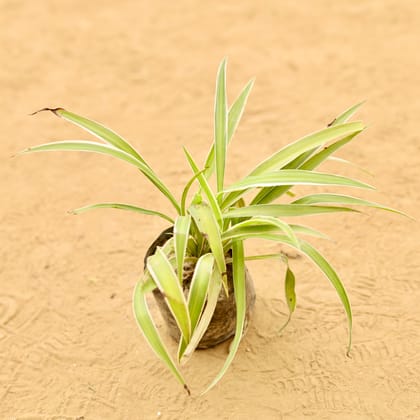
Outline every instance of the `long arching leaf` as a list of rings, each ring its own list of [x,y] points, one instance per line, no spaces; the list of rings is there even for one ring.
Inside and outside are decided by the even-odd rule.
[[[237,351],[242,338],[245,324],[246,306],[245,268],[244,249],[242,241],[233,241],[232,245],[233,273],[234,292],[236,308],[236,324],[235,335],[230,347],[228,356],[222,368],[216,377],[202,394],[207,392],[217,384],[219,380],[223,377],[230,365]]]
[[[351,351],[352,338],[352,313],[350,303],[345,289],[337,273],[329,263],[312,245],[307,242],[302,240],[300,250],[310,258],[320,269],[324,273],[336,290],[346,312],[348,321],[349,337],[347,354]],[[293,246],[291,242],[287,239],[290,246]]]
[[[327,260],[310,244],[304,240],[300,240],[300,249],[297,250],[301,252],[311,259],[326,276],[336,290],[345,310],[347,316],[349,336],[347,354],[350,352],[352,341],[352,313],[350,303],[345,289],[337,273]],[[291,240],[283,235],[260,234],[256,233],[251,236],[249,234],[246,239],[252,237],[257,237],[263,239],[270,240],[286,244],[296,249],[297,249]]]
[[[189,342],[191,334],[191,326],[188,309],[184,294],[181,286],[170,262],[160,247],[157,247],[155,254],[149,257],[147,261],[147,269],[156,284],[163,295],[168,306],[186,342]]]
[[[342,137],[357,133],[361,131],[366,127],[360,122],[353,122],[332,126],[306,136],[288,145],[272,156],[264,161],[254,169],[250,175],[257,175],[281,168],[286,164],[306,151],[336,139]]]
[[[365,183],[341,176],[324,173],[316,172],[309,170],[289,169],[258,175],[249,176],[241,181],[230,186],[224,190],[228,193],[223,202],[222,207],[224,209],[233,203],[243,194],[248,190],[253,188],[257,188],[286,185],[334,185],[373,189],[373,187]]]
[[[166,366],[183,386],[190,395],[190,392],[182,375],[173,361],[162,341],[151,316],[147,305],[144,284],[143,282],[138,282],[135,288],[133,296],[133,310],[136,321],[148,344],[159,358],[164,362]]]
[[[228,219],[232,218],[262,216],[281,217],[290,217],[310,215],[325,213],[355,211],[354,209],[336,206],[322,206],[296,203],[294,204],[264,204],[244,207],[242,208],[233,208],[224,214],[224,218]]]
[[[285,222],[274,217],[266,216],[255,216],[245,221],[237,223],[231,228],[226,231],[222,235],[222,240],[230,240],[236,237],[241,235],[243,231],[252,230],[261,230],[267,227],[272,228],[268,230],[270,231],[279,233],[280,232],[284,233],[290,240],[294,242],[296,247],[299,248],[299,243],[297,238],[294,232],[289,225]]]
[[[289,190],[291,186],[282,186],[278,187],[271,187],[263,188],[252,201],[251,204],[257,204],[270,203],[282,195]],[[315,148],[303,153],[285,166],[284,169],[297,169],[299,168],[304,169],[303,164],[317,151],[318,147]],[[351,107],[335,118],[328,126],[335,126],[347,122],[364,102],[358,104]],[[358,133],[348,136],[350,140],[340,143],[343,145],[355,137]],[[307,168],[308,169],[315,169],[315,167]]]
[[[202,313],[205,303],[207,295],[209,283],[212,276],[214,264],[214,257],[210,252],[200,257],[197,262],[192,280],[188,297],[188,306],[190,314],[192,331],[194,330]]]
[[[186,348],[181,343],[179,351],[179,354],[182,354],[181,365],[187,362],[198,345],[201,339],[204,335],[211,321],[215,310],[222,285],[222,276],[216,265],[214,267],[211,279],[209,283],[206,303],[203,312],[197,325],[192,335],[190,342]]]
[[[124,151],[139,160],[147,166],[149,166],[137,151],[125,140],[115,132],[99,123],[61,108],[45,108],[35,113],[46,111],[50,111],[56,115],[78,126],[98,138],[106,143],[110,144],[119,149]]]
[[[252,238],[258,238],[286,244],[296,249],[304,254],[314,262],[329,280],[336,290],[345,310],[348,319],[349,337],[347,355],[350,352],[352,340],[352,313],[350,303],[345,289],[337,273],[326,259],[310,244],[300,238],[300,248],[297,248],[291,240],[284,235],[278,235],[266,233],[254,232],[245,235],[237,239],[245,240]]]
[[[321,203],[341,204],[350,205],[364,206],[383,210],[392,212],[406,216],[406,214],[398,210],[370,201],[351,196],[338,194],[321,193],[319,194],[313,194],[302,197],[292,203],[292,205],[300,204],[303,205],[309,204],[309,205]]]
[[[152,215],[160,217],[168,221],[172,224],[174,223],[174,220],[170,217],[162,213],[155,211],[128,204],[120,203],[97,203],[95,204],[89,205],[75,209],[70,211],[70,213],[75,214],[79,214],[88,211],[96,209],[109,208],[114,209],[118,209],[135,212],[147,215]]]
[[[293,143],[289,144],[257,166],[248,176],[255,176],[282,169],[286,165],[306,152],[339,138],[360,133],[365,127],[361,122],[352,122],[329,127],[301,138]],[[240,195],[240,192],[232,192],[226,201],[231,203],[235,202]],[[301,169],[307,169],[302,167],[301,167]]]
[[[166,186],[147,165],[133,156],[126,152],[113,146],[90,141],[76,140],[68,140],[64,141],[53,142],[31,147],[24,150],[19,154],[24,154],[36,152],[55,151],[68,151],[91,152],[103,154],[123,160],[135,166],[168,198],[176,209],[179,214],[180,210],[180,206],[172,194]]]
[[[307,226],[295,224],[290,224],[291,229],[296,233],[299,234],[307,235],[319,238],[330,240],[331,238],[323,233],[317,230]]]
[[[315,169],[332,155],[336,151],[354,139],[360,132],[356,132],[337,141],[324,148],[320,151],[314,154],[304,161],[299,167],[299,169],[311,171]],[[260,204],[269,203],[273,201],[282,195],[290,189],[292,185],[284,186],[263,188],[257,196],[253,199],[252,203],[258,203]]]

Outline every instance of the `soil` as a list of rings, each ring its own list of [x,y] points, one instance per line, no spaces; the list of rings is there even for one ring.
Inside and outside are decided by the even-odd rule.
[[[256,164],[282,146],[329,123],[340,112],[362,100],[368,100],[358,114],[369,126],[365,133],[338,154],[372,173],[334,161],[323,167],[374,184],[378,190],[358,195],[393,206],[419,219],[420,169],[420,5],[414,1],[382,0],[339,2],[330,0],[242,2],[144,1],[43,1],[3,0],[0,5],[0,102],[1,116],[0,179],[0,418],[11,419],[416,419],[420,410],[420,281],[420,224],[395,214],[370,210],[357,214],[314,216],[304,222],[334,237],[334,241],[312,241],[337,269],[347,289],[355,315],[352,357],[346,357],[347,332],[345,315],[334,289],[310,262],[300,257],[290,260],[296,275],[297,308],[290,324],[280,335],[276,332],[288,316],[283,294],[284,266],[279,262],[253,262],[248,265],[256,284],[257,299],[253,319],[230,370],[216,388],[204,396],[199,395],[221,367],[230,343],[197,353],[183,370],[193,394],[190,398],[147,346],[132,317],[131,293],[142,272],[142,257],[156,235],[168,226],[160,219],[114,210],[99,210],[76,217],[66,211],[93,202],[111,201],[132,203],[171,212],[170,205],[130,165],[98,155],[71,153],[47,153],[9,158],[27,146],[53,140],[89,138],[87,134],[49,113],[27,116],[38,108],[60,106],[107,124],[132,142],[178,196],[191,175],[181,147],[185,144],[199,163],[203,161],[211,141],[215,73],[221,58],[228,55],[228,91],[231,102],[249,78],[257,76],[246,112],[229,151],[227,182],[238,180]],[[279,251],[276,245],[251,241],[247,247],[249,253]]]

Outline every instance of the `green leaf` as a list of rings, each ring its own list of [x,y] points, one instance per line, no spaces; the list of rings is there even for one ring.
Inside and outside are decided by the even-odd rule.
[[[277,232],[273,228],[266,226],[268,227],[261,227],[256,229],[254,228],[248,228],[244,229],[242,233],[238,232],[235,236],[235,240],[239,240],[243,241],[247,239],[256,238],[268,240],[272,241],[281,242],[287,236],[280,234],[274,233],[272,232]]]
[[[229,110],[228,115],[228,131],[227,136],[228,138],[227,143],[229,144],[234,134],[243,114],[244,109],[250,92],[255,81],[251,79],[241,92],[237,99],[234,102]],[[205,168],[205,176],[208,180],[212,174],[214,170],[214,146],[213,144],[206,159]]]
[[[249,95],[254,83],[254,78],[247,83],[247,84],[241,92],[237,99],[234,102],[228,113],[228,143],[231,140],[238,126],[243,114],[247,101]]]
[[[232,245],[233,271],[233,277],[236,311],[236,324],[235,335],[230,347],[228,356],[222,368],[216,377],[203,393],[203,394],[207,392],[216,385],[226,372],[230,365],[239,347],[240,342],[242,338],[245,324],[246,306],[245,268],[244,249],[242,241],[233,241]]]
[[[254,169],[250,175],[257,175],[280,169],[286,164],[299,156],[303,153],[313,148],[324,144],[340,137],[361,132],[366,127],[360,122],[354,122],[337,125],[327,128],[306,136],[286,146],[269,158],[264,161]]]
[[[138,282],[135,288],[133,298],[133,310],[136,321],[148,344],[159,358],[163,361],[166,366],[187,391],[190,394],[189,390],[182,375],[173,361],[162,341],[155,325],[151,317],[146,300],[144,284],[143,282]]]
[[[191,220],[191,216],[190,215],[186,216],[178,216],[175,222],[174,227],[175,254],[177,267],[178,278],[181,285],[183,284],[183,272],[185,257],[190,230]]]
[[[354,136],[359,133],[364,129],[364,125],[359,122],[355,122],[351,123],[346,123],[326,128],[306,136],[293,143],[289,144],[257,166],[248,176],[254,176],[281,169],[304,153],[343,136],[352,135]],[[224,200],[230,203],[235,202],[237,198],[241,195],[239,192],[233,192]],[[266,198],[263,202],[269,202]],[[306,169],[308,168],[301,167],[301,169]]]
[[[328,159],[329,161],[333,161],[346,164],[354,167],[368,175],[372,177],[375,175],[361,166],[354,163],[348,160],[341,158],[333,156],[329,156]]]
[[[155,254],[149,257],[147,261],[147,269],[164,297],[167,304],[186,342],[189,342],[191,334],[191,326],[188,309],[184,294],[181,286],[170,262],[160,247],[157,247]]]
[[[253,200],[251,204],[267,203],[271,202],[280,196],[287,191],[291,187],[285,186],[279,187],[270,187],[262,189],[259,193]],[[353,106],[335,118],[328,126],[335,126],[347,122],[364,102],[358,104]],[[317,147],[303,153],[294,160],[284,167],[286,169],[295,169],[300,168],[305,161],[319,148]],[[355,135],[351,135],[352,139]]]
[[[186,148],[184,146],[184,152],[191,167],[199,182],[202,189],[206,195],[207,198],[218,223],[221,227],[222,219],[222,215],[220,207],[213,192],[210,187],[204,175],[199,170],[197,166],[192,157]]]
[[[253,255],[245,257],[245,261],[262,260],[269,259],[273,259],[273,258],[277,259],[282,257],[284,255],[280,253],[275,253],[273,254],[267,254]]]
[[[264,225],[262,226],[247,226],[238,228],[231,231],[231,230],[225,232],[223,237],[226,244],[225,248],[231,248],[231,240],[243,240],[253,238],[266,237],[263,235],[271,235],[276,237],[284,235],[279,233],[279,228],[272,225]]]
[[[266,186],[287,185],[335,185],[373,189],[373,187],[365,183],[342,176],[325,173],[315,172],[307,170],[291,169],[267,173],[263,175],[250,176],[241,181],[226,188],[225,191],[227,192],[252,188],[258,188]]]
[[[112,145],[117,148],[126,152],[148,166],[147,164],[141,156],[129,143],[116,133],[110,129],[96,122],[61,108],[53,109],[45,108],[41,111],[47,110],[52,112],[56,115],[76,125],[105,142]]]
[[[225,192],[239,191],[236,195],[228,194],[222,205],[223,210],[234,202],[249,189],[273,186],[288,185],[334,185],[374,189],[370,185],[345,177],[331,174],[315,172],[309,170],[289,169],[253,176],[249,176],[241,181],[226,188]]]
[[[228,290],[226,278],[226,267],[220,229],[213,212],[210,206],[207,203],[203,202],[200,204],[194,204],[190,206],[189,211],[199,229],[206,237],[211,250],[213,254],[218,268],[222,274],[224,287],[227,294],[228,294]]]
[[[296,247],[299,248],[299,243],[297,238],[294,232],[287,223],[272,217],[267,216],[263,217],[261,216],[257,216],[250,219],[236,224],[231,228],[222,234],[222,240],[229,240],[241,235],[245,232],[252,230],[256,230],[263,229],[267,227],[272,228],[268,231],[277,232],[283,232],[288,238],[294,242]]]
[[[132,205],[120,203],[99,203],[95,204],[89,205],[82,207],[69,211],[73,214],[78,214],[95,209],[106,208],[118,209],[135,212],[147,215],[153,215],[158,216],[168,221],[172,224],[174,223],[174,220],[170,217],[162,213],[156,211],[143,208]]]
[[[351,107],[341,114],[334,119],[328,126],[335,126],[344,123],[350,119],[355,113],[365,102],[366,101],[363,101]]]
[[[190,315],[191,323],[192,337],[190,341],[195,340],[194,335],[195,329],[202,314],[205,306],[210,281],[212,276],[214,263],[214,259],[213,254],[209,253],[200,257],[196,264],[192,280],[191,281],[190,289],[188,297],[188,307]],[[178,356],[178,360],[181,360],[187,347],[187,344],[183,339],[179,347]],[[199,341],[197,341],[198,346]]]
[[[285,193],[293,194],[289,190],[292,186],[281,186],[279,187],[270,187],[262,188],[256,196],[252,199],[251,204],[262,204],[271,202]],[[285,165],[283,169],[297,169],[319,149],[319,147],[315,147],[303,153],[296,158],[292,161]]]
[[[326,259],[310,244],[304,240],[300,240],[300,248],[299,250],[312,260],[326,276],[336,290],[345,310],[348,319],[349,337],[347,355],[350,352],[352,340],[352,313],[350,303],[345,289],[337,273]],[[295,248],[296,248],[291,240],[285,236],[276,240],[283,243]],[[275,237],[268,237],[271,235],[266,235],[265,239],[275,240]]]
[[[197,242],[196,238],[192,236],[193,235],[191,232],[191,235],[189,239],[187,243],[187,254],[191,256],[195,256],[198,255],[197,248]],[[189,257],[192,258],[197,258],[195,257]],[[191,228],[192,230],[192,227]]]
[[[211,321],[215,310],[222,285],[222,276],[216,265],[214,267],[213,272],[209,283],[206,303],[204,309],[192,335],[190,342],[186,348],[184,343],[181,343],[178,354],[182,355],[181,364],[184,364],[188,361],[204,335]]]
[[[302,234],[329,240],[331,239],[330,237],[317,230],[314,229],[303,225],[291,224],[290,223],[290,227],[295,233]]]
[[[273,201],[289,190],[290,186],[282,186],[278,187],[273,187],[263,188],[253,200],[251,204],[256,204],[269,203]],[[318,150],[319,146],[316,147],[305,152],[300,155],[292,161],[287,164],[283,169],[299,169],[297,168],[305,169],[302,165]],[[363,103],[363,102],[350,108],[346,111],[337,117],[329,126],[334,126],[345,123],[356,111]],[[360,132],[355,132],[357,133],[349,135],[350,139],[351,139]],[[314,169],[316,166],[310,165],[312,167],[306,167],[306,169]],[[344,144],[349,141],[346,141],[341,143]],[[323,153],[319,156],[322,157]]]
[[[322,163],[330,156],[339,149],[354,139],[359,132],[352,134],[341,139],[325,147],[320,151],[307,160],[299,169],[306,170],[312,170],[318,167]]]
[[[224,218],[229,218],[249,217],[260,216],[283,217],[289,217],[309,215],[324,213],[356,211],[347,207],[329,206],[320,206],[301,204],[296,203],[294,204],[265,204],[249,206],[241,208],[235,208],[230,210],[224,214]]]
[[[148,166],[133,156],[124,151],[109,145],[95,142],[78,140],[69,140],[65,141],[61,141],[48,143],[28,148],[19,153],[24,154],[36,152],[55,151],[68,151],[91,152],[103,154],[123,160],[135,166],[168,198],[176,209],[179,214],[180,210],[180,207],[176,200],[169,190],[164,184]]]
[[[215,139],[214,143],[215,147],[216,168],[217,184],[217,190],[218,192],[223,190],[227,147],[227,131],[228,127],[227,120],[227,105],[226,82],[226,58],[221,63],[218,70],[216,86],[215,105],[215,130],[214,135]]]
[[[23,154],[35,152],[54,151],[77,151],[101,153],[112,156],[132,164],[141,170],[150,171],[150,169],[135,157],[119,149],[109,145],[90,141],[76,140],[68,140],[64,141],[52,142],[28,148],[19,153]]]
[[[351,348],[352,338],[352,313],[350,303],[345,289],[337,273],[325,258],[311,245],[305,241],[301,241],[301,251],[304,253],[317,265],[330,281],[336,290],[345,310],[348,319],[349,337],[348,347],[347,354],[349,354]],[[293,245],[290,243],[291,247]]]
[[[295,281],[295,276],[288,264],[287,266],[285,281],[285,296],[289,311],[289,315],[284,325],[280,328],[279,333],[289,324],[291,318],[296,306]]]
[[[291,240],[284,235],[277,235],[258,232],[253,232],[240,239],[247,239],[252,237],[274,241],[288,245],[298,250],[310,258],[326,276],[334,287],[335,288],[347,315],[349,330],[349,340],[347,354],[349,354],[351,348],[352,334],[352,315],[350,303],[344,287],[338,275],[329,263],[313,246],[300,238],[300,248],[297,248]]]
[[[302,234],[320,238],[325,239],[330,239],[328,236],[312,228],[303,225],[289,224],[290,228],[292,229],[295,234]],[[278,240],[279,236],[275,235],[276,231],[273,229],[267,229],[265,226],[262,230],[254,229],[248,229],[243,231],[238,237],[240,239],[245,241],[247,234],[250,234],[250,237],[255,237],[255,233],[257,235],[261,234],[263,239],[273,240],[272,239],[263,237],[266,234],[271,235],[275,237],[274,240]],[[249,260],[255,260],[271,258],[277,258],[285,255],[281,253],[276,253],[274,254],[264,254],[260,255],[248,256],[244,259]],[[226,261],[229,262],[229,260]]]
[[[299,166],[299,169],[306,170],[312,170],[318,167],[322,163],[326,160],[336,151],[343,146],[351,141],[360,132],[346,136],[346,137],[324,148],[317,153],[309,157]],[[293,186],[289,185],[290,186],[271,187],[265,188],[264,187],[251,203],[257,202],[261,204],[265,203],[269,203],[273,201],[282,195],[289,190]]]
[[[409,218],[412,219],[412,217],[401,211],[385,206],[381,204],[359,198],[341,194],[311,194],[300,198],[292,203],[294,205],[304,205],[308,204],[310,205],[320,203],[344,204],[348,205],[363,206],[369,207],[381,210],[389,211],[393,213],[396,213]]]
[[[202,313],[206,300],[209,283],[212,276],[214,263],[214,257],[210,252],[200,257],[197,263],[191,283],[190,291],[188,297],[188,306],[190,313],[192,330],[194,330]]]
[[[379,209],[392,212],[406,216],[408,216],[402,212],[392,208],[370,201],[364,200],[359,198],[346,195],[336,194],[331,194],[325,193],[323,194],[313,194],[302,197],[291,204],[294,205],[309,205],[321,203],[326,203],[341,204],[350,205],[365,206]]]
[[[356,132],[336,142],[331,144],[323,149],[317,153],[313,154],[302,162],[298,169],[311,171],[313,170],[326,160],[336,151],[354,139],[359,132]],[[263,188],[253,201],[261,204],[265,203],[269,203],[273,201],[289,190],[293,186],[287,186],[273,187]],[[311,151],[315,151],[314,149]]]

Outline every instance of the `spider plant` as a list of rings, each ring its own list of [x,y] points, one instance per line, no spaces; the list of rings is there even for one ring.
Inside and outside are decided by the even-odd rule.
[[[352,206],[364,206],[397,212],[392,209],[370,201],[339,193],[318,193],[297,197],[289,191],[296,185],[333,186],[362,189],[373,189],[369,184],[343,176],[316,171],[319,166],[366,128],[362,122],[347,122],[362,104],[355,105],[341,114],[329,125],[281,148],[254,168],[242,179],[230,185],[224,183],[227,148],[240,121],[254,81],[249,81],[232,104],[228,106],[226,88],[226,60],[222,60],[218,70],[216,84],[214,118],[214,139],[203,167],[199,165],[185,147],[185,156],[191,171],[191,178],[187,183],[180,198],[176,198],[164,182],[136,149],[120,136],[103,125],[61,108],[45,108],[39,111],[50,111],[95,136],[100,141],[70,140],[53,142],[29,148],[20,153],[52,151],[77,151],[101,153],[123,160],[137,168],[169,201],[174,209],[172,215],[126,203],[102,203],[89,205],[73,210],[74,214],[100,208],[113,208],[161,217],[173,225],[173,235],[148,258],[145,271],[135,287],[133,298],[133,308],[136,321],[151,348],[189,393],[187,386],[179,366],[190,358],[210,323],[220,293],[228,293],[226,266],[231,262],[233,269],[233,281],[236,310],[236,330],[225,363],[205,392],[212,388],[224,375],[236,354],[244,331],[246,298],[245,281],[246,259],[281,258],[286,263],[285,294],[290,314],[289,319],[296,306],[295,277],[287,259],[280,253],[272,255],[245,256],[244,240],[258,238],[289,246],[308,257],[325,275],[335,289],[347,315],[348,325],[348,352],[351,346],[352,313],[348,296],[340,278],[326,258],[301,235],[323,237],[322,233],[303,225],[286,222],[282,219],[287,217],[355,211]],[[156,287],[161,291],[180,331],[179,345],[176,360],[168,351],[149,312],[147,297]],[[194,268],[189,291],[183,290],[183,273],[186,262],[193,262]],[[215,172],[216,188],[212,189],[208,181]],[[251,198],[245,202],[245,194]]]

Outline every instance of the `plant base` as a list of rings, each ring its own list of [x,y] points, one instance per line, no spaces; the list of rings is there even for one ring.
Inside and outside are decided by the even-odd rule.
[[[229,296],[227,297],[223,288],[219,295],[217,304],[212,319],[206,332],[199,343],[198,348],[209,348],[225,341],[234,335],[236,324],[236,310],[233,283],[232,264],[227,264],[227,276],[229,292]],[[180,338],[180,332],[172,315],[164,300],[162,293],[157,288],[152,292],[167,326],[169,335],[178,342]],[[247,269],[246,272],[246,299],[247,305],[245,321],[245,329],[250,319],[255,302],[256,295],[253,281]],[[171,227],[161,233],[149,248],[144,259],[144,267],[148,257],[154,254],[158,246],[163,246],[173,235],[173,228]],[[193,272],[193,269],[187,270],[187,278],[184,277],[184,292],[187,296]]]

